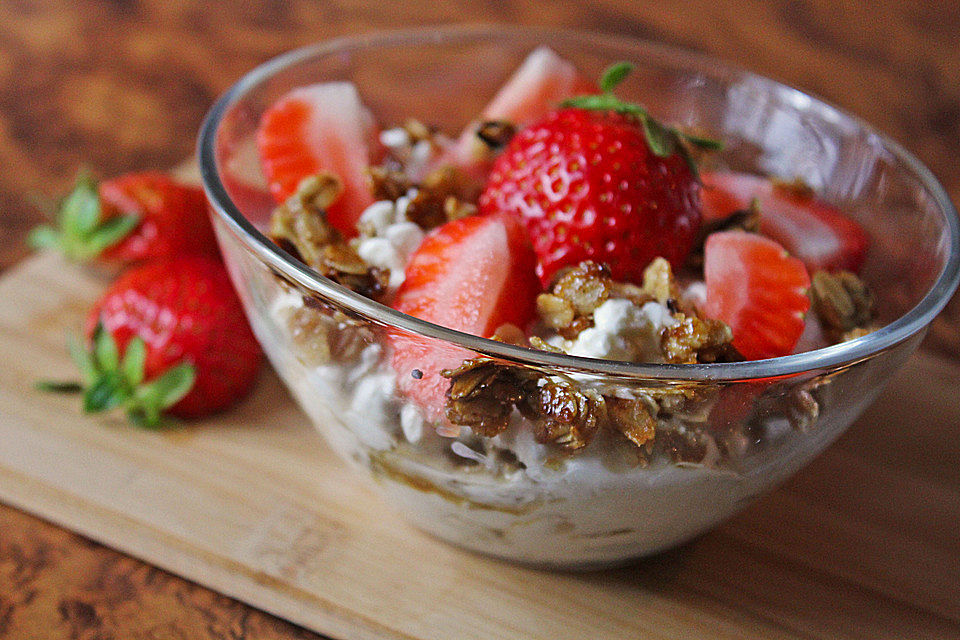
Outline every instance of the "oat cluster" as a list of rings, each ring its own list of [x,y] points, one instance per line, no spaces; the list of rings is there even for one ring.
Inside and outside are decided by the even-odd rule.
[[[322,275],[366,297],[376,298],[385,291],[388,274],[367,264],[350,245],[340,232],[327,222],[326,211],[341,195],[344,186],[338,178],[328,172],[303,179],[295,193],[273,212],[270,227],[270,235],[273,241]]]

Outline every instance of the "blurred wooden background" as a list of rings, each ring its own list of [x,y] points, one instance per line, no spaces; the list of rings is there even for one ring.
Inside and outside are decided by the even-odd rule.
[[[465,22],[537,23],[604,31],[666,42],[708,53],[817,94],[867,120],[917,154],[943,183],[956,203],[960,197],[960,3],[941,0],[878,0],[862,3],[821,0],[697,0],[681,3],[621,0],[586,2],[513,1],[313,2],[305,0],[206,2],[199,0],[1,0],[0,13],[0,269],[27,255],[22,238],[42,216],[36,204],[68,188],[79,164],[86,164],[105,176],[129,170],[169,167],[192,153],[197,129],[211,101],[249,68],[285,50],[325,38],[374,29]],[[0,638],[312,638],[316,636],[0,504]],[[959,322],[940,321],[927,345],[960,356]],[[960,319],[960,304],[955,298],[948,317]]]

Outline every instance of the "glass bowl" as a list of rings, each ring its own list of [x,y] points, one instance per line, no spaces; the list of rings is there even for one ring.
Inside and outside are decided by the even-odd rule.
[[[418,30],[343,38],[287,53],[247,73],[212,109],[199,136],[200,165],[222,251],[257,336],[289,390],[336,451],[371,476],[391,505],[419,528],[459,546],[515,561],[550,567],[597,567],[668,549],[702,533],[789,477],[830,444],[881,392],[886,381],[917,347],[929,323],[947,302],[958,281],[958,225],[955,210],[937,181],[913,156],[854,117],[797,90],[701,56],[642,41],[560,30],[496,26]],[[334,284],[284,252],[264,236],[272,206],[256,161],[253,137],[260,115],[278,96],[297,86],[322,81],[351,80],[380,122],[390,126],[413,116],[455,134],[477,113],[528,52],[546,44],[593,78],[612,61],[629,60],[637,67],[620,89],[664,120],[711,133],[726,143],[716,162],[731,169],[802,180],[865,227],[872,241],[862,277],[875,291],[882,328],[862,338],[813,351],[763,361],[692,365],[639,364],[582,358],[519,347],[457,332],[405,315]],[[480,354],[539,377],[570,381],[613,406],[620,399],[644,400],[656,421],[654,444],[642,448],[605,428],[593,443],[575,455],[534,439],[535,425],[515,410],[507,433],[483,439],[464,429],[458,439],[438,436],[433,422],[405,393],[389,356],[398,339],[426,350],[463,350],[465,358]]]

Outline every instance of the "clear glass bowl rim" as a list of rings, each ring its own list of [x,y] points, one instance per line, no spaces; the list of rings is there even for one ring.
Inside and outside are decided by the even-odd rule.
[[[927,326],[948,302],[960,279],[960,224],[957,212],[942,186],[925,166],[907,150],[860,119],[820,99],[783,84],[723,62],[712,57],[640,39],[582,31],[542,27],[495,25],[459,25],[375,32],[338,38],[299,48],[273,58],[247,73],[219,98],[205,118],[198,138],[198,157],[203,186],[215,212],[242,244],[264,263],[295,283],[382,325],[397,328],[525,366],[571,369],[590,374],[667,382],[728,382],[803,374],[810,371],[835,369],[873,356],[910,338]],[[895,321],[862,338],[816,350],[771,359],[733,363],[683,364],[631,363],[558,354],[511,345],[449,329],[400,312],[341,287],[296,260],[259,232],[234,205],[220,178],[215,155],[216,135],[223,117],[235,103],[274,74],[306,60],[357,50],[425,44],[446,44],[506,40],[533,45],[551,41],[563,41],[584,46],[628,47],[661,64],[694,71],[722,79],[748,78],[771,91],[781,92],[803,102],[806,109],[828,120],[845,120],[878,138],[889,152],[910,169],[940,209],[949,244],[947,260],[932,286],[918,304]]]

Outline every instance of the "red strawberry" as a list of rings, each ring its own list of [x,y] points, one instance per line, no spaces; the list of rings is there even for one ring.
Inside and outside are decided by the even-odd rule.
[[[862,266],[868,245],[867,235],[860,225],[831,206],[796,189],[777,184],[765,178],[749,174],[718,172],[703,174],[703,211],[705,219],[722,218],[737,210],[747,208],[754,197],[758,200],[760,215],[760,232],[782,243],[786,249],[799,258],[812,270],[824,269],[857,271]]]
[[[30,240],[35,247],[58,247],[68,258],[84,262],[94,260],[103,264],[126,265],[151,259],[193,254],[220,255],[208,214],[206,199],[201,189],[179,183],[161,172],[129,173],[100,183],[99,187],[88,177],[80,176],[73,191],[64,199],[58,218],[58,229],[43,225],[33,230]]]
[[[475,216],[449,222],[429,233],[408,263],[404,281],[391,304],[395,309],[433,323],[474,335],[488,337],[502,324],[510,323],[523,327],[534,317],[536,295],[541,290],[534,271],[536,258],[523,229],[516,220],[505,216]],[[393,364],[399,374],[399,388],[437,415],[444,404],[444,394],[450,382],[439,375],[441,370],[456,367],[466,358],[473,357],[472,352],[396,333],[393,337]]]
[[[565,106],[519,132],[495,162],[479,203],[481,213],[505,212],[523,220],[538,257],[537,272],[545,286],[558,269],[591,260],[608,264],[615,279],[640,282],[646,265],[660,255],[679,268],[693,246],[701,222],[699,184],[687,144],[715,150],[720,142],[681,133],[654,120],[641,105],[621,101],[612,91],[630,72],[633,66],[623,61],[607,68],[599,83],[600,94],[584,95],[567,100]]]
[[[774,241],[756,234],[739,231],[712,233],[705,242],[704,270],[707,293],[704,311],[709,316],[726,322],[733,331],[733,345],[748,361],[781,356],[791,353],[804,330],[804,316],[811,304],[806,294],[811,282],[808,273],[802,261],[788,255],[782,246]]]
[[[86,382],[85,406],[90,412],[122,406],[134,420],[155,426],[162,410],[183,417],[200,417],[223,409],[240,399],[250,390],[258,371],[261,353],[222,263],[201,255],[149,263],[126,271],[100,298],[89,314],[87,332],[93,343],[93,354],[74,353]]]
[[[545,285],[558,269],[589,259],[608,264],[615,279],[640,282],[644,268],[657,256],[665,257],[675,266],[680,266],[691,249],[701,221],[699,184],[680,152],[661,157],[652,151],[640,121],[632,115],[565,107],[517,134],[495,163],[479,202],[481,213],[506,212],[523,220],[538,256],[537,272]]]
[[[344,191],[328,212],[328,221],[346,236],[356,236],[356,221],[365,208],[374,201],[366,182],[365,172],[377,150],[377,129],[371,113],[362,103],[354,85],[347,82],[331,82],[296,88],[279,99],[263,114],[257,134],[257,144],[263,169],[272,194],[279,203],[291,196],[303,178],[325,171],[338,175],[344,185]]]

